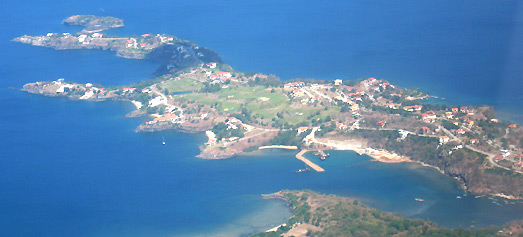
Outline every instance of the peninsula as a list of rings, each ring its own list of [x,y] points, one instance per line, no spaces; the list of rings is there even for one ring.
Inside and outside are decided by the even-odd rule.
[[[284,200],[294,211],[294,215],[285,223],[268,231],[252,235],[256,236],[352,236],[521,236],[523,233],[521,221],[516,221],[499,228],[491,228],[475,230],[455,229],[448,229],[437,225],[429,221],[405,218],[396,214],[380,211],[366,206],[360,203],[358,199],[340,197],[333,195],[324,195],[307,190],[299,191],[284,190],[276,193],[264,196],[265,198],[278,199]]]
[[[333,80],[295,79],[283,82],[277,76],[240,72],[223,63],[218,54],[195,43],[164,34],[145,34],[139,37],[109,37],[101,33],[86,34],[81,32],[76,34],[64,33],[49,33],[45,36],[20,36],[13,41],[58,49],[99,49],[116,51],[118,56],[129,58],[153,60],[160,64],[156,77],[130,85],[107,87],[93,83],[76,83],[60,79],[25,84],[23,88],[27,92],[49,96],[61,96],[81,100],[120,100],[133,102],[137,108],[130,116],[147,116],[151,119],[138,126],[136,132],[150,132],[171,129],[187,132],[205,132],[209,140],[201,146],[202,153],[197,157],[212,159],[226,158],[261,148],[321,150],[352,150],[361,154],[366,154],[381,162],[415,162],[438,169],[441,173],[455,178],[463,183],[464,188],[473,193],[497,195],[508,198],[523,199],[523,130],[519,125],[499,120],[495,117],[493,108],[488,106],[454,106],[428,103],[425,99],[430,96],[419,90],[401,88],[382,79],[364,78],[353,80]],[[300,151],[299,157],[319,167],[310,166],[321,172],[323,168],[305,158]],[[91,22],[101,22],[95,17]]]

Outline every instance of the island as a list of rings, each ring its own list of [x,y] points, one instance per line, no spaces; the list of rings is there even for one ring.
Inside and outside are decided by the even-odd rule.
[[[522,236],[523,221],[512,222],[502,227],[475,230],[455,229],[448,229],[437,225],[429,221],[414,219],[410,219],[391,213],[380,211],[361,204],[358,199],[321,194],[307,190],[297,191],[285,190],[272,194],[263,196],[267,198],[284,200],[295,213],[286,223],[261,233],[253,235],[258,237],[295,236]]]
[[[303,155],[311,150],[323,158],[328,157],[327,150],[349,150],[368,155],[380,162],[412,162],[431,167],[461,182],[465,190],[480,195],[487,194],[513,199],[523,199],[523,129],[517,124],[499,120],[491,106],[467,106],[430,103],[431,96],[418,89],[402,88],[385,80],[371,77],[352,80],[321,80],[298,78],[283,82],[277,76],[251,72],[241,72],[224,63],[216,52],[188,41],[164,34],[145,34],[139,37],[108,37],[100,33],[87,34],[49,33],[45,36],[20,36],[13,41],[58,49],[99,49],[116,51],[118,56],[129,58],[151,60],[160,64],[156,77],[129,85],[107,87],[93,83],[77,83],[61,79],[28,83],[22,87],[26,92],[50,96],[60,96],[78,100],[119,100],[132,102],[138,108],[127,116],[146,116],[151,118],[136,128],[136,132],[152,132],[171,129],[191,133],[202,132],[209,140],[200,147],[202,152],[198,157],[208,159],[222,159],[261,149],[300,149],[296,157],[319,173],[326,170],[308,159]]]

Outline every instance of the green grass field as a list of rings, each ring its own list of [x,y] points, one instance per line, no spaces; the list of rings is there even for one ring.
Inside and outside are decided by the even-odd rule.
[[[168,89],[169,93],[177,92],[190,91],[196,91],[203,87],[203,84],[197,80],[188,78],[181,78],[183,79],[175,80],[171,80],[167,81],[164,83],[159,84],[162,90]]]
[[[218,92],[213,94],[208,94],[202,93],[182,95],[178,96],[182,98],[206,105],[216,105],[216,109],[220,112],[233,113],[238,112],[243,103],[253,116],[266,122],[272,121],[272,118],[276,118],[279,122],[294,125],[299,124],[305,121],[314,121],[320,118],[323,120],[328,116],[332,118],[336,117],[340,110],[338,107],[332,106],[325,110],[323,106],[319,105],[315,107],[311,104],[306,107],[293,105],[292,101],[277,87],[271,94],[271,90],[264,87],[232,87],[228,88],[224,88]],[[284,113],[283,118],[277,118],[278,113]]]

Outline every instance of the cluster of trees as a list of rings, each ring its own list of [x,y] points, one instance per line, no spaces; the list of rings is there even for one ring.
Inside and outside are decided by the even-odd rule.
[[[222,122],[217,124],[210,130],[214,133],[215,133],[217,140],[219,140],[223,138],[236,137],[240,137],[240,138],[244,136],[244,131],[243,129],[239,127],[236,129],[228,129],[228,125]]]
[[[296,130],[289,130],[285,131],[280,131],[277,136],[275,136],[272,140],[271,139],[267,145],[282,145],[295,146],[299,146],[302,144],[303,140],[305,137],[310,131],[308,130],[298,135],[297,134]]]
[[[204,82],[203,84],[203,88],[199,90],[201,91],[199,92],[206,93],[210,93],[217,92],[221,90],[221,85],[217,83],[214,83],[212,84],[208,82]]]
[[[249,86],[256,86],[275,87],[279,87],[283,85],[283,83],[280,79],[280,78],[274,75],[270,75],[266,77],[268,78],[263,78],[257,77],[253,80],[249,80],[248,83]]]

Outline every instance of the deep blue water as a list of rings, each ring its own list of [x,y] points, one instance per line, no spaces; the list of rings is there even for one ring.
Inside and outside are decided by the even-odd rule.
[[[296,160],[293,152],[271,151],[225,160],[212,161],[195,159],[204,136],[169,132],[139,135],[132,130],[143,121],[123,117],[132,110],[131,104],[116,102],[98,103],[37,96],[18,91],[24,83],[40,80],[52,80],[63,77],[67,80],[115,85],[136,82],[150,77],[157,66],[150,62],[117,58],[110,52],[77,50],[59,51],[14,43],[10,39],[24,34],[35,35],[51,32],[71,32],[79,28],[61,26],[61,19],[74,14],[95,14],[116,16],[125,19],[126,27],[109,31],[114,34],[170,33],[218,51],[227,63],[239,70],[272,73],[284,78],[309,77],[321,79],[371,77],[383,78],[406,87],[418,87],[456,103],[486,103],[498,106],[503,116],[521,121],[522,55],[522,24],[521,3],[517,1],[401,1],[333,1],[328,4],[315,1],[224,1],[217,3],[202,1],[115,2],[95,1],[75,3],[67,1],[48,1],[38,6],[31,2],[9,0],[0,11],[0,40],[4,46],[0,52],[0,149],[2,153],[0,161],[0,235],[96,236],[205,235],[212,233],[237,235],[259,231],[283,222],[290,214],[282,202],[262,200],[259,195],[285,189],[311,189],[322,192],[358,197],[368,204],[384,210],[398,212],[410,217],[429,219],[450,227],[500,225],[510,220],[523,218],[523,204],[494,205],[489,199],[468,197],[458,200],[454,197],[462,194],[456,183],[432,170],[408,165],[381,164],[350,152],[333,152],[331,158],[321,164],[328,172],[295,174],[304,165]],[[423,203],[413,201],[417,197],[425,199]],[[162,135],[168,143],[161,146]]]

